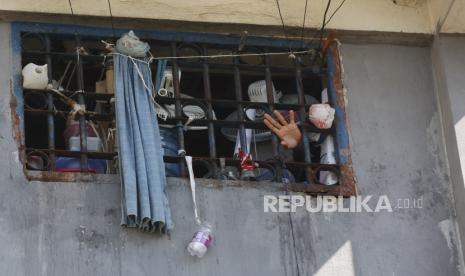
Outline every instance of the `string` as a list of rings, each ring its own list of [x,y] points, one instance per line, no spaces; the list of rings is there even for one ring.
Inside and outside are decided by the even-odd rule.
[[[152,74],[149,64],[150,66],[150,62],[146,62],[138,59],[136,59],[130,56],[126,56],[132,61],[133,65],[137,72],[141,80],[143,85],[146,89],[152,102],[153,102],[157,109],[163,110],[161,106],[156,102],[154,94],[154,90],[153,83],[149,83],[152,87],[153,88],[149,88],[149,87],[146,83],[141,71],[140,70],[138,65],[136,62],[136,60],[144,63],[148,66],[149,74],[152,75]],[[163,116],[162,119],[166,120],[165,116]],[[120,53],[112,53],[114,54],[118,54]],[[126,55],[119,54],[123,56],[125,56]]]
[[[193,200],[194,214],[195,220],[198,225],[201,225],[201,220],[199,214],[198,215],[198,210],[196,198],[196,184],[194,176],[192,160],[192,156],[187,156],[186,154],[185,158],[188,169],[190,184],[192,200]]]
[[[303,54],[307,54],[312,51],[308,50],[302,50],[304,51],[288,52],[276,52],[260,53],[256,53],[234,54],[227,54],[209,55],[187,56],[179,56],[157,57],[153,57],[153,56],[149,58],[149,61],[138,60],[145,63],[149,64],[154,60],[166,60],[189,59],[193,59],[210,58],[214,59],[215,58],[236,57],[255,56],[271,56],[280,55]],[[129,57],[129,56],[120,53],[112,52],[113,53],[109,53],[109,55],[119,55]]]

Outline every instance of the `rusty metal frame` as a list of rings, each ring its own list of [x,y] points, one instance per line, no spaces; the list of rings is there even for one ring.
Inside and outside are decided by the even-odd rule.
[[[328,65],[327,76],[327,84],[329,99],[336,111],[335,120],[336,127],[333,131],[333,135],[335,136],[337,156],[339,169],[341,176],[341,181],[338,185],[328,186],[317,184],[310,185],[294,184],[290,184],[290,190],[297,192],[303,192],[314,195],[321,194],[328,195],[349,197],[357,195],[356,182],[351,155],[352,153],[352,148],[350,132],[349,120],[346,107],[347,105],[345,91],[343,84],[342,67],[339,50],[338,43],[334,40],[326,53],[327,67]]]
[[[196,99],[206,107],[207,117],[192,124],[208,125],[209,146],[210,152],[209,157],[193,157],[199,160],[206,161],[214,165],[220,160],[216,155],[216,146],[213,128],[221,126],[232,126],[239,127],[243,144],[245,127],[254,128],[264,128],[263,124],[241,120],[230,122],[213,120],[212,115],[213,107],[226,106],[233,106],[240,110],[242,105],[251,104],[241,99],[240,75],[249,73],[261,74],[265,77],[267,85],[268,102],[263,104],[268,110],[279,109],[294,109],[305,115],[305,111],[308,107],[304,102],[302,75],[318,75],[326,78],[330,101],[331,105],[336,109],[335,126],[328,130],[320,130],[310,124],[304,123],[302,127],[308,131],[324,133],[331,133],[335,138],[338,164],[334,165],[312,164],[310,158],[310,146],[305,147],[305,163],[294,162],[286,163],[287,166],[306,166],[308,184],[289,184],[285,189],[297,192],[343,196],[352,196],[356,194],[355,179],[352,166],[349,129],[338,48],[336,43],[332,43],[327,51],[325,56],[327,67],[314,71],[314,68],[303,67],[297,58],[294,69],[281,67],[271,66],[268,58],[264,58],[264,64],[258,65],[244,64],[236,60],[231,66],[208,63],[207,59],[194,63],[181,61],[172,63],[173,75],[177,74],[177,67],[187,67],[202,73],[204,84],[204,99]],[[74,26],[24,23],[12,23],[12,44],[14,59],[14,73],[12,87],[12,108],[13,128],[24,165],[26,150],[24,143],[24,112],[34,112],[48,117],[48,121],[52,121],[54,110],[24,110],[24,102],[20,76],[21,66],[21,32],[35,32],[65,34],[69,35],[77,31],[88,36],[111,36],[109,29]],[[140,36],[144,38],[161,40],[171,43],[172,54],[176,55],[177,43],[196,43],[200,45],[203,53],[207,53],[208,49],[207,44],[214,44],[233,45],[239,41],[240,37],[220,35],[176,32],[141,31]],[[295,105],[275,104],[272,98],[272,75],[277,72],[295,75],[299,104]],[[212,99],[209,81],[209,74],[210,70],[227,70],[234,74],[236,90],[236,101]],[[71,181],[95,179],[88,173],[59,173],[51,171],[37,172],[30,172],[25,169],[26,177],[31,180],[54,181]],[[53,137],[49,137],[49,149],[41,149],[53,157],[54,155],[81,157],[81,161],[87,161],[87,157],[92,157],[111,160],[116,153],[91,153],[86,151],[72,152],[54,149]],[[279,39],[250,37],[248,41],[251,45],[287,48],[290,45],[297,48],[301,41],[290,41]],[[176,117],[172,119],[178,130],[178,139],[182,147],[184,140],[182,127],[185,122],[181,115],[181,109],[182,101],[179,96],[179,84],[175,76],[175,91],[176,96],[173,102],[176,106]],[[316,173],[323,168],[337,171],[341,180],[338,185],[328,186],[315,183]],[[280,173],[282,164],[277,161],[272,162],[260,161],[265,165],[275,166]],[[47,51],[45,55],[48,61],[52,55],[60,55],[67,58],[73,58],[69,55]],[[165,162],[182,162],[182,157],[170,158],[165,158]],[[90,96],[92,92],[84,92],[79,95],[81,103],[86,96]],[[273,148],[276,156],[278,154],[276,137],[273,137]],[[226,159],[226,164],[237,165],[237,160]],[[80,118],[81,129],[85,129],[83,123],[86,119]],[[308,48],[316,48],[316,45],[304,44]],[[127,30],[116,30],[117,36]],[[89,56],[85,58],[99,59],[99,56]],[[105,116],[101,116],[96,119],[109,120]],[[79,82],[81,91],[83,84]],[[305,141],[309,138],[304,135]]]

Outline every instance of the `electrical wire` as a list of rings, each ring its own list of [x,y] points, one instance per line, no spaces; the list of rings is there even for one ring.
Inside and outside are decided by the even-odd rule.
[[[73,24],[75,27],[75,32],[76,36],[78,34],[77,29],[77,23],[74,12],[71,0],[68,0],[69,8],[70,8],[71,16],[73,23]]]
[[[308,54],[312,52],[311,50],[306,50],[293,52],[290,46],[288,52],[279,52],[257,53],[229,54],[207,55],[183,56],[177,56],[157,57],[151,56],[147,62],[148,63],[154,60],[171,60],[194,59],[204,59],[209,58],[213,59],[217,58],[234,57],[259,56],[265,56],[286,55],[290,56],[294,54]],[[339,11],[346,1],[346,0],[341,1],[341,2],[328,19],[326,20],[328,10],[332,0],[328,0],[328,4],[325,10],[324,18],[321,29],[315,33],[315,34],[307,44],[311,44],[316,37],[318,33],[323,34],[325,26],[329,24],[338,11]],[[277,5],[283,27],[283,31],[285,30],[284,26],[284,22],[280,8],[279,4],[279,0],[276,0]],[[127,56],[119,53],[113,52],[108,55],[118,55]],[[103,41],[101,42],[107,45],[113,45],[113,44]],[[283,32],[287,41],[288,39],[286,32]],[[305,27],[305,19],[303,22],[303,27]],[[306,1],[306,7],[309,2]],[[306,11],[304,17],[304,19],[306,15]]]
[[[303,48],[303,43],[304,31],[305,27],[306,19],[307,10],[308,0],[305,0],[305,4],[304,15],[302,24],[301,35],[301,48]]]
[[[324,30],[327,23],[326,22],[327,14],[331,4],[331,0],[328,0],[328,2],[324,13],[322,26],[320,32],[320,37],[318,45],[319,49],[321,49],[322,39],[323,41]]]
[[[110,0],[107,0],[109,9],[111,24],[112,31],[113,37],[114,40],[116,38],[114,26],[113,16]]]
[[[334,16],[344,4],[346,1],[347,0],[343,0],[339,5],[334,11],[327,21],[325,25],[328,25],[330,21],[331,21]]]
[[[336,14],[344,4],[346,1],[347,0],[343,0],[339,5],[334,11],[326,22],[325,21],[323,25],[322,23],[322,28],[324,32],[324,27],[326,27],[330,22]],[[319,32],[320,31],[316,31],[313,37],[309,40],[308,44],[311,44],[315,39]]]
[[[285,37],[287,41],[289,41],[287,37],[287,33],[286,33],[284,20],[282,14],[279,3],[279,0],[276,0],[276,3],[278,10],[282,25],[283,32],[284,36]],[[292,53],[293,53],[292,49],[290,45],[290,43],[288,44],[289,52]]]
[[[72,5],[71,0],[68,0],[69,5],[72,16],[74,16],[74,13]]]

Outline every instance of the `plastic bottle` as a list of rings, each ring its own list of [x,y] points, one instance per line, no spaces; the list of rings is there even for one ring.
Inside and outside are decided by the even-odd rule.
[[[47,64],[41,66],[33,63],[29,63],[24,67],[22,71],[23,81],[23,88],[28,89],[32,89],[41,90],[46,88],[48,84],[47,65]]]
[[[190,254],[191,256],[195,256],[199,258],[202,258],[206,253],[210,244],[211,243],[213,238],[212,235],[212,228],[210,224],[208,223],[202,223],[200,226],[199,230],[195,233],[192,239],[187,248],[187,250]]]

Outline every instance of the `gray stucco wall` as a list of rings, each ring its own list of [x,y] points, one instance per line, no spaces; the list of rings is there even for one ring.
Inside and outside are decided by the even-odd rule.
[[[353,145],[353,158],[360,195],[387,195],[395,208],[398,198],[423,198],[423,209],[396,209],[391,213],[309,213],[303,210],[290,214],[263,213],[263,194],[279,194],[276,185],[262,184],[246,187],[233,182],[221,182],[219,186],[207,181],[201,181],[198,192],[200,211],[214,225],[215,241],[206,256],[200,260],[190,258],[184,249],[194,230],[189,188],[185,180],[169,179],[168,191],[176,227],[170,238],[154,236],[119,227],[120,188],[117,176],[100,176],[92,183],[46,183],[25,181],[11,130],[9,79],[11,75],[11,59],[8,24],[0,24],[0,92],[3,96],[0,100],[0,147],[5,156],[0,161],[0,270],[3,275],[295,275],[459,275],[459,254],[452,196],[433,84],[429,49],[381,45],[344,45],[342,49],[349,103],[349,112]]]
[[[444,130],[444,135],[445,145],[453,189],[455,208],[457,211],[457,218],[461,240],[465,240],[465,189],[463,176],[465,175],[465,111],[464,107],[465,101],[465,80],[464,76],[465,72],[465,37],[437,36],[433,45],[431,53],[435,79],[438,102],[441,116],[441,120]]]

